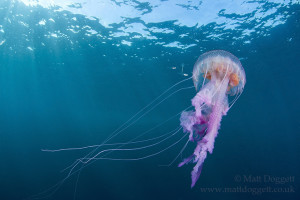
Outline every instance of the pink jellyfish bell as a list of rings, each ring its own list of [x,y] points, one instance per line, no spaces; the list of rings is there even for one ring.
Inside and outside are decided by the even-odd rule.
[[[192,178],[192,182],[191,187],[193,187],[200,176],[204,161],[206,158],[207,152],[212,153],[214,146],[214,142],[217,135],[221,120],[223,115],[226,115],[227,112],[239,97],[243,91],[246,80],[245,72],[238,58],[226,51],[220,50],[215,50],[204,53],[200,56],[194,66],[193,73],[193,79],[196,90],[198,92],[191,102],[196,111],[186,111],[182,112],[180,120],[184,131],[189,133],[189,140],[197,143],[194,153],[179,164],[179,167],[187,163],[192,162],[196,163],[191,174]],[[228,102],[228,95],[235,96],[230,106]]]

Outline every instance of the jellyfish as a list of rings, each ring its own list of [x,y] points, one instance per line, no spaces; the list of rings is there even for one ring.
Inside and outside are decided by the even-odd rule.
[[[193,80],[195,88],[197,92],[196,96],[192,100],[192,104],[196,111],[183,111],[180,118],[180,123],[183,129],[183,131],[189,133],[189,141],[197,143],[192,155],[182,161],[178,166],[180,167],[191,162],[196,163],[191,173],[191,178],[192,180],[191,187],[194,187],[201,173],[204,162],[207,156],[207,152],[212,154],[214,147],[215,140],[218,134],[222,117],[227,114],[227,113],[230,108],[228,102],[228,95],[235,96],[237,97],[232,101],[235,102],[242,92],[246,81],[245,72],[238,58],[226,51],[222,50],[215,50],[203,54],[199,57],[193,68]]]
[[[92,149],[84,156],[78,159],[61,171],[67,172],[65,177],[53,186],[42,192],[32,196],[32,199],[47,197],[52,196],[62,185],[66,180],[78,173],[77,182],[81,171],[88,166],[98,160],[135,161],[151,158],[168,150],[178,144],[185,138],[187,141],[179,153],[168,166],[174,163],[180,155],[182,155],[187,145],[191,142],[196,142],[196,147],[192,155],[183,160],[178,166],[180,167],[184,165],[192,162],[196,163],[192,171],[192,188],[198,179],[208,152],[212,153],[214,146],[214,142],[217,135],[222,117],[234,104],[242,93],[246,81],[245,74],[239,59],[230,53],[222,50],[214,50],[201,55],[195,63],[192,76],[176,83],[166,90],[160,95],[140,110],[108,136],[103,142],[99,144],[80,147],[56,149],[43,149],[43,151],[50,152],[85,150]],[[192,105],[172,116],[164,121],[141,133],[126,142],[120,142],[117,138],[120,134],[124,134],[127,130],[133,126],[142,118],[176,93],[193,88],[196,89],[197,94],[192,100]],[[164,134],[145,139],[144,136],[152,132],[174,118],[180,119],[180,125],[176,128]],[[183,87],[181,85],[193,79],[194,86]],[[129,152],[138,152],[138,157],[128,157]],[[171,144],[163,147],[159,146],[168,140]],[[154,154],[146,151],[151,148],[155,150]],[[228,96],[234,96],[233,100],[229,103]],[[118,142],[112,143],[112,139],[117,139]],[[188,110],[194,106],[194,111]],[[183,130],[184,135],[179,134]],[[122,153],[116,156],[116,152]],[[140,153],[142,151],[146,152]]]

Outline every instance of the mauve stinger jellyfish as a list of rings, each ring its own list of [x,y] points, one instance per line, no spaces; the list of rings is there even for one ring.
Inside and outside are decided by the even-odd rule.
[[[133,161],[148,159],[168,150],[177,144],[189,134],[188,142],[196,142],[196,147],[193,154],[180,163],[179,167],[191,162],[196,163],[192,172],[192,188],[200,175],[207,152],[212,153],[214,146],[214,142],[220,126],[221,119],[240,96],[243,90],[246,81],[245,74],[239,59],[234,56],[230,53],[222,50],[217,50],[205,53],[199,57],[194,66],[193,76],[180,81],[172,86],[140,110],[108,136],[104,141],[99,144],[80,147],[51,150],[45,149],[42,151],[52,152],[82,150],[92,149],[84,156],[76,160],[62,171],[68,171],[67,175],[55,185],[37,195],[33,195],[33,198],[40,198],[52,196],[62,185],[68,179],[77,173],[79,177],[81,171],[86,167],[98,160]],[[134,136],[127,141],[122,141],[118,136],[131,133],[127,129],[131,128],[143,117],[173,95],[183,90],[195,88],[198,93],[191,101],[196,111],[186,111],[188,108],[167,119],[163,122],[156,125]],[[151,136],[147,137],[146,135],[152,133],[164,124],[181,114],[180,125],[175,129],[158,136]],[[193,78],[194,86],[184,87],[176,89],[182,83]],[[178,155],[168,166],[170,166],[182,153],[188,143],[186,143]],[[177,135],[182,129],[186,134],[177,139]],[[235,96],[231,102],[228,101],[228,95]],[[115,138],[115,142],[111,141]]]
[[[230,108],[228,102],[228,95],[235,96],[232,105],[238,98],[242,92],[246,81],[245,72],[238,58],[228,52],[221,50],[215,50],[203,54],[200,56],[194,66],[193,73],[193,79],[196,90],[198,92],[192,100],[192,104],[196,111],[183,111],[180,118],[182,129],[189,134],[189,141],[197,143],[194,153],[179,164],[179,167],[190,162],[196,163],[191,173],[192,182],[191,187],[195,187],[194,186],[200,176],[204,161],[207,156],[207,152],[212,153],[213,151],[215,139],[218,133],[222,116],[225,115]]]

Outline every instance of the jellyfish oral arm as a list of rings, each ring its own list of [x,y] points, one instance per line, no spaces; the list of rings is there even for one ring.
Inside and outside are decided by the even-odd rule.
[[[182,115],[181,120],[181,124],[186,131],[190,132],[190,140],[194,142],[193,138],[196,132],[197,136],[197,129],[195,125],[207,125],[206,133],[200,133],[204,135],[201,140],[199,140],[193,154],[189,157],[179,164],[179,167],[192,161],[196,163],[191,174],[192,178],[192,182],[191,187],[195,187],[194,186],[200,176],[204,161],[207,156],[207,152],[212,153],[213,151],[215,138],[217,136],[221,121],[223,115],[225,115],[228,109],[228,101],[226,93],[227,88],[229,80],[225,78],[221,81],[212,81],[208,83],[199,91],[192,101],[196,111],[189,114],[187,119],[185,114]],[[211,90],[211,87],[214,87],[214,90]]]
[[[215,138],[217,137],[218,131],[220,127],[221,120],[223,115],[227,115],[226,114],[228,110],[228,102],[226,93],[228,82],[229,81],[225,81],[220,85],[220,89],[216,96],[216,100],[212,110],[212,112],[209,118],[207,132],[203,139],[205,141],[207,145],[207,149],[211,154],[213,150]]]

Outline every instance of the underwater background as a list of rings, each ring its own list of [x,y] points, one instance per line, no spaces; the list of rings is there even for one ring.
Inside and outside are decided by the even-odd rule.
[[[44,191],[65,177],[69,171],[60,172],[77,159],[86,155],[90,149],[58,152],[45,152],[41,149],[56,149],[100,144],[116,129],[174,84],[191,76],[193,66],[199,55],[211,50],[222,49],[230,52],[239,58],[245,70],[247,82],[243,93],[222,121],[213,154],[209,154],[195,188],[191,189],[190,173],[194,164],[178,168],[181,156],[170,167],[162,166],[169,164],[177,155],[186,142],[182,141],[157,156],[138,161],[120,161],[98,160],[70,177],[54,192],[45,192],[47,199],[83,199],[87,200],[110,199],[193,199],[299,199],[300,159],[299,87],[300,61],[300,6],[298,0],[284,1],[275,0],[267,1],[221,1],[138,0],[97,0],[93,1],[73,0],[0,0],[0,200],[32,199],[34,195]],[[125,142],[158,125],[191,105],[191,100],[196,93],[194,89],[176,91],[152,110],[110,142]],[[173,144],[183,135],[179,135],[157,146],[130,155],[125,152],[110,155],[122,158],[150,155]],[[149,133],[144,139],[159,136],[179,126],[179,114]],[[191,142],[183,154],[183,158],[192,153],[195,144]],[[193,85],[192,80],[187,80],[172,91]]]

